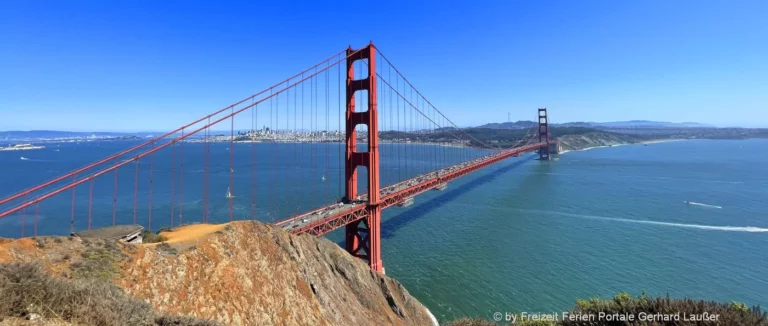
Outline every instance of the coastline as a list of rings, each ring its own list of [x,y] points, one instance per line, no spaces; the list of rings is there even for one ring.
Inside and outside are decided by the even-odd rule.
[[[380,140],[379,144],[399,144],[422,145],[429,145],[459,148],[475,148],[463,144],[447,143],[419,142],[417,141],[400,141]],[[287,144],[310,143],[335,143],[344,145],[344,141],[308,141],[286,140],[237,140],[233,143],[280,143]],[[208,143],[229,143],[229,140],[212,140]],[[203,143],[206,141],[199,140],[189,141],[190,142],[198,143]],[[365,140],[358,140],[362,142]]]
[[[426,312],[430,318],[433,326],[438,326],[440,325],[437,319],[436,318],[426,306],[423,308],[427,311]]]
[[[644,141],[633,143],[620,143],[608,145],[593,146],[587,147],[581,149],[565,150],[557,154],[563,154],[574,151],[585,151],[598,148],[602,148],[615,147],[629,145],[644,145],[662,143],[678,141],[684,141],[690,139],[676,138],[670,139],[661,139]]]

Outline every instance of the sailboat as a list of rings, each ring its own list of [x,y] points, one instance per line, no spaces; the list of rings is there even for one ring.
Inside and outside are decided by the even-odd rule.
[[[232,196],[231,192],[229,187],[228,187],[226,195],[226,198],[229,199],[233,198],[235,196]]]
[[[324,174],[322,177],[322,181],[325,182],[326,180],[326,178]]]

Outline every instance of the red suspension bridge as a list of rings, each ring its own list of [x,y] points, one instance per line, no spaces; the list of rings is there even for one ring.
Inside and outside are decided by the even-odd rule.
[[[381,211],[387,207],[409,205],[415,196],[433,189],[442,190],[451,181],[499,161],[528,152],[537,152],[541,160],[549,160],[550,144],[546,109],[538,109],[537,121],[511,145],[503,149],[489,145],[458,126],[427,100],[372,43],[358,50],[346,49],[279,83],[191,123],[4,198],[0,200],[0,218],[19,219],[19,235],[59,234],[68,227],[69,232],[119,224],[143,224],[147,227],[171,227],[187,223],[204,223],[240,219],[268,221],[293,233],[307,233],[319,236],[341,228],[345,229],[346,251],[367,261],[373,270],[383,271],[380,249]]]

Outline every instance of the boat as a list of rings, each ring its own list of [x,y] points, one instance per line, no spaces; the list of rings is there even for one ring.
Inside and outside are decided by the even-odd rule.
[[[232,196],[231,192],[229,187],[228,187],[226,195],[226,198],[229,199],[233,198],[235,196]]]
[[[22,156],[19,158],[22,160],[29,160],[29,159]]]
[[[323,182],[326,181],[326,178],[324,174],[321,179]]]
[[[0,151],[5,151],[26,150],[30,150],[46,148],[43,146],[37,146],[30,144],[16,144],[16,145],[0,148]]]
[[[414,198],[412,197],[408,197],[410,198],[407,198],[401,202],[397,204],[398,206],[403,207],[408,207],[414,204]]]

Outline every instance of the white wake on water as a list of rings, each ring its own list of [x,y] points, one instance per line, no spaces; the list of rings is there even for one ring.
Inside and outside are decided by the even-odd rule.
[[[553,211],[534,211],[536,212],[559,215],[600,220],[652,225],[665,226],[685,228],[720,231],[743,232],[761,233],[768,232],[768,228],[749,226],[721,226],[709,225],[691,224],[642,220],[606,217],[602,216],[575,214]]]
[[[56,162],[52,160],[38,159],[30,158],[26,157],[21,156],[23,157],[20,157],[20,160],[34,162]]]
[[[684,203],[691,205],[714,208],[722,209],[722,207],[720,206],[712,205],[701,203],[689,201],[684,201]]]

